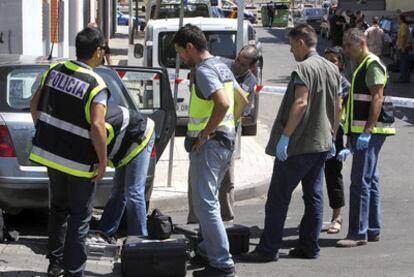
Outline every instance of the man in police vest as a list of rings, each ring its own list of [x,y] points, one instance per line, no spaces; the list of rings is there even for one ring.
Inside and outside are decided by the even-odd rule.
[[[357,28],[348,30],[344,37],[344,45],[346,53],[359,64],[353,74],[351,90],[346,107],[347,116],[344,126],[344,132],[350,137],[350,147],[341,151],[338,155],[343,160],[353,151],[353,161],[351,175],[350,200],[349,228],[347,238],[337,242],[337,247],[351,247],[366,245],[368,241],[379,241],[380,237],[381,224],[379,170],[378,161],[380,151],[387,135],[396,134],[393,125],[392,104],[384,101],[384,88],[387,83],[388,76],[386,68],[378,57],[369,52],[364,32]]]
[[[235,128],[236,122],[242,114],[245,106],[248,101],[229,68],[209,53],[207,49],[207,41],[202,31],[198,27],[191,25],[186,25],[179,30],[172,41],[181,58],[190,66],[196,66],[190,103],[188,131],[185,142],[186,149],[190,154],[190,167],[189,171],[192,188],[192,200],[196,215],[199,220],[203,241],[198,248],[198,255],[192,260],[192,264],[199,264],[206,267],[205,269],[194,273],[195,276],[234,276],[234,263],[229,252],[229,244],[226,233],[220,214],[220,208],[218,197],[220,183],[229,165],[233,150],[235,135]]]
[[[243,90],[247,93],[247,97],[249,101],[249,105],[245,109],[244,114],[250,114],[256,91],[257,79],[252,72],[257,70],[257,63],[259,59],[259,54],[257,48],[253,45],[245,45],[240,51],[235,60],[222,57],[217,57],[230,68],[234,75],[236,80]],[[232,159],[228,170],[227,170],[220,187],[219,194],[219,198],[221,210],[221,214],[223,221],[230,221],[234,219],[234,172],[234,159]],[[191,195],[191,185],[189,179],[189,211],[187,219],[187,223],[194,223],[198,222],[193,210]],[[255,102],[256,108],[258,103]]]
[[[140,235],[147,236],[147,215],[145,199],[145,188],[150,160],[155,138],[154,125],[153,121],[142,114],[138,111],[119,106],[109,105],[106,118],[108,133],[108,164],[112,167],[116,167],[111,196],[106,205],[99,223],[99,229],[106,234],[112,243],[116,243],[116,234],[124,212],[126,208],[128,236],[135,236]]]
[[[47,167],[50,181],[49,198],[49,217],[48,236],[49,258],[48,276],[59,276],[64,272],[65,276],[83,276],[87,257],[85,246],[85,239],[89,229],[89,223],[92,215],[93,199],[97,182],[104,176],[107,163],[107,154],[105,120],[106,109],[109,92],[103,79],[94,72],[93,68],[100,65],[104,56],[105,40],[102,32],[97,29],[88,27],[77,34],[76,39],[76,61],[68,61],[52,65],[42,78],[41,84],[32,99],[30,105],[31,112],[36,128],[30,160]]]

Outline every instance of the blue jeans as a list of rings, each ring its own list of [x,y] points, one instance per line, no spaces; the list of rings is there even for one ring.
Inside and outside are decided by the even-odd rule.
[[[298,248],[302,250],[308,257],[318,257],[320,250],[318,242],[323,220],[323,173],[327,152],[306,154],[289,157],[286,161],[282,162],[276,159],[274,165],[273,173],[268,193],[267,201],[265,207],[265,217],[264,230],[256,250],[268,256],[273,256],[277,255],[283,239],[283,234],[284,226],[292,194],[300,181],[302,182],[303,196],[305,204],[305,212],[300,224],[299,235],[299,243]]]
[[[128,235],[132,236],[137,235],[148,236],[146,220],[147,214],[145,200],[145,188],[151,153],[154,145],[155,135],[154,133],[147,145],[139,155],[138,155],[125,166],[116,169],[114,179],[111,196],[107,203],[100,221],[99,226],[101,231],[109,235],[114,235],[117,231],[125,209],[126,207],[127,217]]]
[[[384,142],[387,136],[381,135],[372,135],[368,149],[361,151],[356,151],[353,156],[351,176],[350,197],[349,228],[347,238],[357,240],[366,240],[369,235],[376,236],[380,234],[381,225],[380,204],[380,193],[379,174],[378,161],[379,153]],[[353,149],[356,149],[355,145],[358,135],[354,133],[351,138],[353,143]]]
[[[220,184],[229,166],[233,151],[216,140],[210,138],[201,148],[199,152],[190,152],[190,175],[192,190],[192,201],[195,214],[199,221],[203,239],[198,248],[200,255],[207,257],[211,265],[215,267],[222,268],[234,267],[234,263],[229,252],[229,244],[225,228],[222,221],[218,196],[219,192]]]

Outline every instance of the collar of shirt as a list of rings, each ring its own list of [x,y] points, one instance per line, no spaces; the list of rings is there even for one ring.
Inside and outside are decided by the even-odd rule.
[[[305,54],[304,60],[308,59],[308,58],[319,54],[315,51],[312,51],[310,52],[306,55]]]
[[[73,62],[80,66],[88,69],[93,70],[91,66],[87,65],[87,64],[82,62],[78,60],[74,61],[71,62]]]

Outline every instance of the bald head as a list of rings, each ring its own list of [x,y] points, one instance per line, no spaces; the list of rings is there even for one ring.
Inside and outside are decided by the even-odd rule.
[[[259,54],[257,48],[253,45],[246,45],[248,46],[244,46],[240,51],[239,56],[241,56],[250,61],[250,66],[254,65],[258,60],[259,56]]]

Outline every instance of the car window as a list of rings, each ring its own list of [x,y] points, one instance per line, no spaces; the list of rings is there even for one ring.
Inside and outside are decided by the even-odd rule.
[[[37,89],[43,75],[46,71],[48,67],[47,65],[20,65],[18,66],[12,66],[0,67],[0,91],[4,91],[5,93],[0,94],[0,110],[10,112],[28,112],[30,105],[30,99]],[[109,101],[115,104],[130,107],[133,103],[125,97],[126,91],[115,71],[107,68],[97,68],[96,71],[105,81],[111,94]]]
[[[232,31],[221,31],[217,32],[209,31],[204,32],[208,42],[208,48],[211,54],[215,56],[226,57],[224,58],[235,59],[236,53],[236,32]],[[175,33],[173,32],[164,32],[159,34],[159,48],[158,53],[159,57],[160,65],[171,68],[175,67],[176,59],[176,52],[173,44],[170,43]],[[188,68],[182,61],[181,68]]]
[[[157,109],[161,109],[161,95],[162,89],[161,84],[161,77],[159,73],[150,72],[126,71],[119,70],[118,73],[121,79],[134,103],[141,111],[150,113]]]
[[[306,16],[323,16],[324,14],[324,13],[323,9],[305,9],[304,12]]]
[[[250,41],[255,40],[255,31],[253,27],[254,26],[248,25],[248,40]]]
[[[187,4],[184,9],[184,17],[210,17],[210,15],[208,7],[206,4],[197,4],[193,3],[195,4]],[[180,9],[180,5],[178,4],[162,4],[160,8],[159,15],[159,19],[172,18],[177,18],[179,17]],[[150,18],[153,19],[155,12],[155,5],[151,7],[151,14]]]
[[[40,83],[41,78],[43,74],[46,70],[46,68],[35,68],[19,68],[11,70],[6,76],[6,83],[5,81],[6,89],[6,102],[9,107],[13,109],[23,110],[29,108],[29,104],[31,97],[37,89]]]

